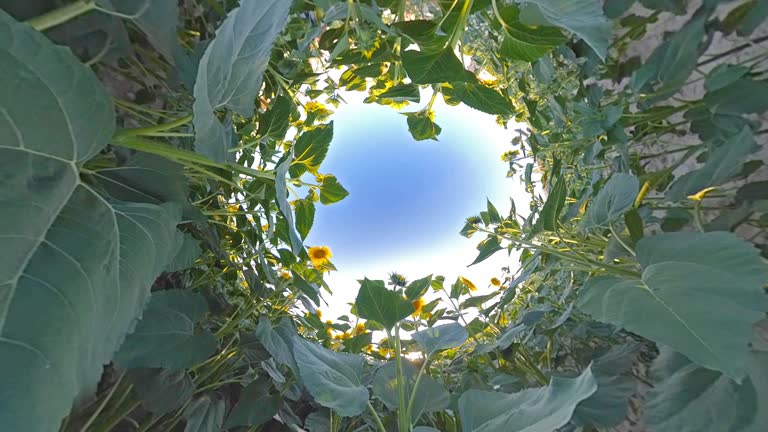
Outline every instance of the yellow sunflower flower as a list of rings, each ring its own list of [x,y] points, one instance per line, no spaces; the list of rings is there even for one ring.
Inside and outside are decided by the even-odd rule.
[[[291,278],[291,274],[289,273],[290,272],[284,271],[280,273],[280,277],[285,280],[289,280]]]
[[[490,279],[490,284],[494,286],[499,287],[501,286],[501,281],[497,278],[494,277]]]
[[[355,336],[361,335],[361,334],[365,333],[365,327],[364,323],[358,323],[355,328]]]
[[[463,284],[467,286],[470,291],[477,291],[477,287],[469,280],[462,276],[459,276],[459,277]]]
[[[414,317],[418,316],[421,312],[423,307],[425,304],[423,297],[419,297],[414,301],[412,303],[414,307],[414,311],[412,315]]]
[[[320,319],[322,319],[322,313],[320,309],[316,309],[315,314],[316,312],[317,317]]]
[[[327,263],[332,256],[331,250],[326,246],[313,246],[309,248],[308,253],[310,259],[312,263],[315,267],[319,267]]]

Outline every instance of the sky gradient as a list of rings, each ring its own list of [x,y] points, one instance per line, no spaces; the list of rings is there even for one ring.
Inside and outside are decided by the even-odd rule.
[[[443,129],[438,141],[414,141],[407,130],[406,117],[389,107],[362,103],[362,93],[343,94],[348,103],[340,105],[334,114],[334,138],[320,172],[335,174],[350,194],[345,200],[329,206],[318,206],[313,227],[305,244],[330,246],[337,271],[326,275],[326,279],[335,294],[326,296],[330,306],[324,308],[331,317],[349,312],[345,303],[353,301],[360,285],[355,281],[366,276],[371,279],[386,279],[390,271],[397,271],[412,280],[431,274],[443,274],[449,286],[458,275],[466,276],[479,287],[486,287],[491,276],[499,276],[501,266],[516,264],[502,251],[480,264],[467,268],[477,255],[476,245],[483,237],[464,238],[458,234],[466,218],[484,209],[488,197],[504,216],[509,213],[509,197],[514,197],[518,209],[526,209],[525,194],[519,180],[506,178],[506,167],[499,155],[510,149],[509,142],[513,135],[513,125],[507,130],[495,123],[495,118],[464,106],[446,106],[439,97],[435,105],[436,121]],[[402,111],[414,111],[420,108],[412,105]],[[424,93],[421,100],[428,101],[430,96]]]

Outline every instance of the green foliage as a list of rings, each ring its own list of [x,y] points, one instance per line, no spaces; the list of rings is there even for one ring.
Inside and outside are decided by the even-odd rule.
[[[468,390],[459,398],[459,410],[461,417],[463,430],[474,431],[495,431],[510,430],[530,432],[545,432],[554,430],[568,423],[577,404],[591,395],[597,390],[597,385],[591,371],[587,369],[578,378],[553,378],[548,386],[509,394],[504,393],[476,390]]]
[[[374,321],[388,329],[393,328],[397,322],[405,318],[414,312],[414,307],[412,302],[405,298],[400,294],[395,291],[388,290],[382,280],[370,280],[366,278],[361,282],[361,286],[356,299],[355,305],[358,316],[365,319]]]

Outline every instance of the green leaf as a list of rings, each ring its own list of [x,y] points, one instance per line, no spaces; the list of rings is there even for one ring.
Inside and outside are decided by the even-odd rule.
[[[457,323],[450,323],[433,327],[413,333],[411,337],[422,346],[427,355],[430,356],[440,351],[457,347],[463,344],[468,338],[468,334],[464,327]]]
[[[387,289],[384,282],[380,280],[370,280],[366,278],[362,281],[355,303],[358,316],[365,319],[374,321],[382,325],[387,329],[393,328],[396,323],[412,314],[415,311],[412,302],[408,300],[398,293]]]
[[[624,218],[625,224],[633,242],[639,241],[644,235],[643,221],[639,213],[636,209],[632,209],[626,213],[625,212]]]
[[[654,51],[642,67],[633,74],[631,86],[638,92],[649,86],[650,92],[659,93],[653,100],[662,100],[677,92],[685,83],[697,65],[700,51],[699,46],[705,35],[705,28],[706,16],[702,15],[692,19],[681,29],[673,34],[654,50]]]
[[[118,166],[93,170],[94,179],[102,190],[116,200],[151,204],[176,203],[181,206],[184,219],[203,221],[207,220],[199,210],[188,201],[189,189],[183,166],[162,157],[147,153],[137,152],[125,157]]]
[[[503,249],[500,244],[497,236],[493,235],[489,235],[486,240],[478,245],[479,254],[470,266],[481,262],[488,258],[497,252]]]
[[[405,291],[405,295],[408,300],[413,301],[424,295],[430,286],[432,279],[432,274],[423,278],[416,280],[412,282],[406,287]]]
[[[749,68],[745,66],[741,66],[723,63],[718,65],[707,74],[704,85],[704,89],[708,92],[712,92],[725,87],[737,81],[749,72]]]
[[[0,404],[0,423],[4,429],[35,432],[57,430],[76,397],[86,397],[95,390],[103,370],[138,316],[149,295],[150,286],[179,248],[181,237],[175,227],[181,216],[178,206],[108,202],[80,178],[80,167],[104,148],[114,133],[114,116],[111,98],[88,67],[83,66],[68,49],[55,46],[43,35],[15,21],[0,10],[0,106],[0,137],[0,176],[2,183],[0,190],[0,257],[0,293],[0,388],[12,395]]]
[[[640,347],[638,344],[626,344],[615,346],[593,362],[592,371],[598,386],[597,391],[579,404],[574,412],[573,422],[578,425],[591,426],[597,428],[608,428],[616,426],[626,420],[630,397],[638,390],[638,382],[632,374],[632,368],[638,356]]]
[[[268,138],[276,140],[282,140],[285,136],[290,124],[291,115],[294,109],[293,102],[286,96],[281,95],[276,98],[269,110],[259,117],[259,125],[256,134],[263,138]]]
[[[620,326],[658,343],[668,345],[704,367],[721,371],[735,380],[741,380],[745,373],[746,348],[751,336],[752,324],[762,318],[768,309],[768,302],[762,288],[768,278],[768,267],[751,244],[725,232],[705,233],[674,233],[646,237],[639,241],[636,248],[637,258],[643,269],[641,279],[621,279],[614,277],[596,277],[588,280],[579,293],[578,308],[598,320]]]
[[[114,357],[115,362],[120,368],[163,367],[171,370],[188,368],[206,359],[216,350],[217,345],[215,336],[208,331],[196,331],[195,324],[209,311],[204,297],[199,293],[181,290],[154,291],[134,332],[128,336]]]
[[[296,228],[302,240],[306,240],[308,234],[313,226],[315,214],[315,205],[313,201],[308,199],[299,199],[294,202],[294,208],[296,220]]]
[[[747,354],[746,377],[740,385],[723,374],[699,366],[682,355],[666,347],[662,347],[660,356],[654,361],[651,371],[651,375],[654,386],[647,396],[647,423],[650,429],[657,432],[695,431],[700,432],[763,432],[768,420],[768,352],[751,351]]]
[[[165,271],[172,272],[184,270],[192,267],[201,253],[201,248],[197,239],[196,239],[189,234],[184,234],[182,243],[178,251],[170,263],[166,266]]]
[[[184,432],[221,432],[226,409],[225,401],[216,396],[203,395],[192,401],[185,409],[183,414],[186,421]]]
[[[429,139],[437,140],[437,136],[441,133],[441,127],[433,121],[434,113],[425,109],[417,112],[402,113],[407,116],[407,123],[409,131],[414,139],[418,141]]]
[[[180,47],[177,40],[177,27],[179,12],[176,0],[100,0],[96,2],[105,9],[114,11],[129,17],[142,30],[151,44],[172,64]]]
[[[535,17],[542,17],[552,25],[561,27],[574,33],[584,40],[595,52],[601,59],[605,60],[610,42],[609,38],[612,33],[610,23],[604,15],[602,5],[599,0],[532,0],[526,3],[520,14],[520,19],[523,24],[532,25],[538,25],[543,24]]]
[[[301,292],[312,300],[315,304],[319,306],[320,302],[320,297],[319,288],[315,285],[308,282],[300,275],[294,270],[291,270],[292,275],[294,284]]]
[[[544,26],[530,27],[520,22],[519,15],[520,11],[518,7],[513,5],[500,8],[499,13],[504,22],[502,29],[504,36],[498,53],[510,60],[518,60],[526,62],[534,62],[557,46],[563,44],[567,39],[558,28]]]
[[[536,234],[544,230],[552,232],[556,232],[558,220],[564,206],[567,195],[567,186],[564,179],[560,178],[552,189],[539,214],[536,222],[531,229],[531,234]]]
[[[407,101],[416,103],[420,102],[420,93],[419,86],[415,84],[401,84],[391,88],[378,96],[379,99],[385,99],[397,102],[403,102]]]
[[[471,82],[476,80],[473,74],[465,69],[461,62],[456,56],[451,49],[445,49],[438,52],[431,53],[409,50],[402,53],[402,60],[403,66],[412,82],[416,84],[431,84],[444,83]]]
[[[362,384],[363,370],[365,361],[362,356],[335,352],[316,344],[297,337],[294,342],[294,356],[298,365],[301,381],[307,388],[317,403],[333,410],[338,414],[345,417],[350,417],[359,415],[366,409],[369,397],[368,389]]]
[[[225,429],[234,428],[238,426],[258,426],[263,424],[270,420],[279,410],[283,402],[282,397],[278,394],[269,394],[270,387],[268,378],[262,377],[251,383],[241,391],[239,400],[227,417],[224,426]]]
[[[639,182],[637,178],[631,174],[621,173],[615,173],[606,183],[595,198],[590,204],[580,225],[581,229],[587,229],[595,227],[606,227],[610,223],[622,216],[625,212],[632,208],[635,199],[639,191]]]
[[[722,184],[729,180],[738,173],[749,155],[758,149],[751,129],[745,126],[738,135],[731,137],[729,141],[716,148],[709,156],[704,166],[700,168],[686,173],[673,182],[666,193],[666,199],[672,201],[679,201],[708,187]]]
[[[720,114],[758,114],[763,112],[768,109],[768,81],[762,80],[755,80],[748,78],[741,78],[734,82],[717,89],[708,92],[704,97],[704,103],[714,112]]]
[[[372,339],[373,333],[363,333],[352,337],[348,339],[343,340],[342,343],[347,350],[352,353],[361,353],[365,347],[372,343]]]
[[[528,389],[513,394],[476,390],[468,390],[461,395],[458,404],[462,425],[462,430],[476,432],[499,432],[504,431],[527,432],[550,432],[563,426],[569,422],[577,404],[591,395],[597,390],[597,383],[588,367],[581,375],[575,378],[567,378],[553,377],[548,386]]]
[[[443,92],[447,93],[449,97],[453,97],[468,106],[484,113],[493,115],[510,116],[514,114],[514,108],[509,100],[501,94],[492,89],[476,83],[465,83],[457,82],[443,88]]]
[[[684,15],[686,12],[687,0],[640,0],[640,3],[645,7],[652,10],[664,11],[673,13],[677,15]]]
[[[287,199],[288,192],[286,175],[291,165],[293,155],[292,150],[284,156],[275,168],[275,198],[279,210],[286,222],[288,227],[288,233],[292,252],[296,255],[300,255],[304,250],[303,243],[294,223],[293,211]]]
[[[412,422],[416,422],[423,413],[439,411],[448,408],[450,404],[450,395],[443,385],[424,373],[419,381],[414,400],[411,415]],[[390,360],[377,370],[372,383],[373,394],[383,402],[391,410],[395,412],[398,408],[397,377],[396,363]],[[404,361],[402,365],[405,384],[406,406],[409,402],[419,371],[411,362]]]
[[[192,398],[195,388],[193,380],[186,371],[172,371],[165,369],[155,369],[144,368],[132,370],[128,373],[134,389],[144,408],[157,415],[162,415],[182,407]]]
[[[254,334],[259,341],[274,359],[279,364],[289,367],[294,373],[298,373],[298,368],[293,355],[293,350],[291,341],[293,336],[284,335],[280,333],[273,328],[269,319],[267,316],[262,316],[259,320],[257,327]]]
[[[294,158],[289,171],[292,178],[297,178],[308,171],[315,174],[326,156],[333,136],[333,121],[327,124],[323,124],[301,134],[296,141],[293,148]]]
[[[216,32],[216,36],[207,46],[199,64],[194,90],[195,101],[193,107],[195,134],[195,147],[197,151],[215,161],[222,162],[230,158],[228,152],[231,142],[227,137],[231,132],[231,128],[221,123],[216,117],[216,110],[227,108],[246,118],[254,117],[254,102],[261,88],[263,75],[267,67],[273,43],[282,30],[287,18],[291,3],[280,0],[248,0],[241,3],[240,7],[232,10]]]
[[[325,205],[329,205],[340,201],[347,197],[349,193],[338,181],[336,177],[332,175],[324,175],[320,187],[320,202]]]

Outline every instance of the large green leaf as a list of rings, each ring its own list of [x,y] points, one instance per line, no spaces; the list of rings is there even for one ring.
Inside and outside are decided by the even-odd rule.
[[[418,84],[423,84],[465,82],[470,82],[475,80],[474,75],[465,69],[461,62],[450,49],[445,49],[441,51],[433,53],[427,53],[414,50],[409,50],[402,53],[402,58],[403,66],[412,82]]]
[[[411,419],[415,422],[423,413],[439,411],[447,408],[450,404],[450,395],[444,386],[426,374],[420,378],[413,402],[411,414]],[[396,411],[398,407],[397,376],[397,370],[395,361],[389,361],[377,370],[372,383],[373,394],[378,398],[391,410]],[[404,361],[402,366],[405,383],[406,405],[410,402],[410,397],[419,372],[418,368],[408,361]]]
[[[598,385],[597,391],[579,404],[574,412],[573,422],[580,425],[590,425],[594,427],[613,427],[625,421],[629,405],[629,398],[637,390],[638,382],[632,374],[632,368],[638,356],[640,346],[636,344],[626,344],[613,347],[593,362],[592,371]]]
[[[476,258],[470,265],[478,264],[491,256],[497,252],[503,249],[500,244],[497,235],[489,235],[484,241],[479,244],[477,248],[479,252],[478,256]]]
[[[692,19],[681,29],[673,34],[654,50],[654,51],[642,67],[634,72],[632,79],[632,85],[637,91],[648,88],[651,92],[658,93],[653,100],[661,100],[675,93],[683,86],[698,63],[700,44],[705,35],[706,16],[702,15]]]
[[[463,344],[468,338],[468,334],[464,327],[457,323],[451,323],[433,327],[413,333],[411,338],[421,345],[429,357],[439,351],[457,347]]]
[[[500,54],[508,59],[529,62],[534,62],[557,46],[568,40],[558,28],[543,26],[531,27],[520,22],[519,15],[520,11],[517,6],[511,5],[498,10],[503,22],[502,27],[504,35],[499,51]]]
[[[195,101],[193,107],[195,134],[195,146],[197,151],[215,161],[223,162],[229,158],[231,126],[223,124],[215,117],[216,110],[227,108],[246,118],[252,117],[254,113],[254,102],[262,84],[263,74],[267,67],[273,43],[282,30],[287,18],[291,2],[279,0],[243,0],[239,8],[232,10],[216,32],[216,36],[208,45],[200,61],[194,88]]]
[[[579,293],[578,307],[598,320],[620,326],[656,342],[668,345],[705,367],[723,372],[734,379],[740,380],[745,374],[746,348],[750,340],[752,324],[762,318],[768,310],[768,300],[762,289],[768,278],[768,266],[750,244],[725,231],[708,233],[674,233],[645,237],[637,243],[636,253],[643,270],[641,279],[622,279],[614,277],[596,277],[589,280]]]
[[[332,175],[323,175],[320,187],[320,202],[325,205],[333,204],[342,200],[348,196],[349,192],[341,185],[336,177]]]
[[[591,395],[597,390],[597,383],[588,367],[579,377],[573,378],[553,377],[548,386],[529,389],[510,394],[490,391],[469,390],[462,394],[458,402],[463,432],[551,432],[569,422],[577,404]]]
[[[551,24],[568,30],[576,34],[588,44],[601,59],[605,59],[610,41],[611,29],[611,24],[604,15],[602,5],[599,0],[532,0],[527,2],[521,11],[520,18],[523,24],[532,25]]]
[[[362,383],[365,360],[362,356],[335,352],[298,337],[294,341],[294,354],[300,373],[301,381],[307,388],[317,403],[333,410],[341,416],[355,416],[360,414],[366,409],[369,397],[368,390]]]
[[[240,398],[228,416],[224,425],[225,428],[233,428],[239,426],[258,426],[270,420],[278,411],[282,404],[282,397],[278,394],[270,394],[269,378],[261,377],[251,383],[241,391]]]
[[[705,104],[714,112],[721,114],[742,114],[761,113],[768,109],[768,81],[762,80],[755,80],[748,78],[741,78],[727,85],[709,92],[705,95],[704,100]]]
[[[501,94],[494,90],[485,86],[475,83],[463,83],[459,82],[442,88],[445,95],[456,99],[468,106],[484,113],[493,115],[510,116],[514,113],[514,108],[508,99]]]
[[[292,369],[294,373],[298,373],[298,368],[294,359],[291,342],[273,328],[267,316],[262,316],[259,321],[255,332],[255,336],[274,359],[280,364],[287,366]]]
[[[590,204],[584,217],[581,223],[581,228],[604,227],[619,218],[632,207],[639,190],[639,182],[637,178],[631,174],[619,173],[615,173],[606,183],[595,198]]]
[[[408,300],[413,301],[424,295],[427,291],[431,284],[432,280],[432,274],[423,278],[414,281],[408,284],[405,290],[405,295]]]
[[[648,428],[656,432],[763,432],[768,424],[768,353],[756,351],[749,352],[747,360],[747,376],[740,385],[721,373],[700,367],[684,356],[664,346],[660,355],[654,362],[651,372],[654,387],[649,393],[646,407]]]
[[[536,222],[531,229],[531,234],[536,234],[544,230],[552,232],[556,231],[558,221],[567,197],[567,187],[565,179],[560,178],[552,189],[539,214]]]
[[[294,156],[289,172],[292,178],[297,178],[308,171],[316,174],[317,170],[327,154],[333,135],[333,121],[316,127],[301,134],[296,141],[293,148]]]
[[[386,288],[384,281],[378,280],[370,280],[366,278],[362,282],[355,303],[356,310],[359,317],[377,322],[388,329],[392,329],[397,322],[407,317],[414,312],[414,307],[412,303],[400,294]]]
[[[437,140],[437,136],[441,133],[442,129],[438,124],[434,122],[434,112],[427,110],[421,110],[416,112],[401,113],[407,116],[407,121],[408,129],[414,139],[418,141],[430,139]]]
[[[221,430],[226,410],[226,405],[224,400],[214,395],[203,395],[192,401],[184,410],[184,419],[187,421],[183,432],[220,432]]]
[[[111,99],[90,70],[81,64],[67,49],[54,46],[46,37],[0,11],[0,120],[0,209],[0,257],[0,387],[7,396],[0,405],[0,423],[4,429],[34,432],[56,430],[75,398],[94,391],[102,372],[144,306],[152,283],[175,253],[181,240],[175,226],[180,216],[177,206],[108,202],[80,179],[80,166],[101,151],[114,132],[114,117]]]
[[[314,201],[307,199],[301,199],[294,201],[293,205],[294,205],[296,228],[303,241],[304,239],[305,241],[313,225],[316,211]]]
[[[162,415],[184,406],[192,398],[195,388],[194,383],[187,371],[173,371],[165,369],[143,368],[132,370],[128,374],[135,391],[145,409],[157,415]]]
[[[268,111],[259,117],[259,123],[257,133],[261,138],[270,138],[276,140],[282,140],[290,126],[291,120],[291,115],[295,109],[292,101],[286,96],[281,95],[276,98]]]
[[[667,199],[673,201],[679,201],[708,187],[719,185],[726,182],[738,173],[749,155],[758,149],[752,132],[746,125],[740,133],[730,138],[711,153],[703,167],[686,173],[674,181],[665,194]]]
[[[179,249],[169,264],[166,266],[165,271],[170,272],[180,271],[192,267],[201,253],[201,248],[199,244],[199,241],[187,233],[183,235],[183,239]]]
[[[112,10],[130,18],[145,34],[150,43],[172,64],[179,49],[177,38],[178,5],[176,0],[97,0],[99,4],[107,10]]]
[[[174,370],[188,368],[206,359],[215,351],[217,344],[214,335],[207,330],[197,331],[194,324],[208,312],[207,302],[200,293],[182,290],[168,290],[153,293],[140,321],[137,325],[135,331],[127,337],[114,358],[115,363],[122,368],[161,367]]]

